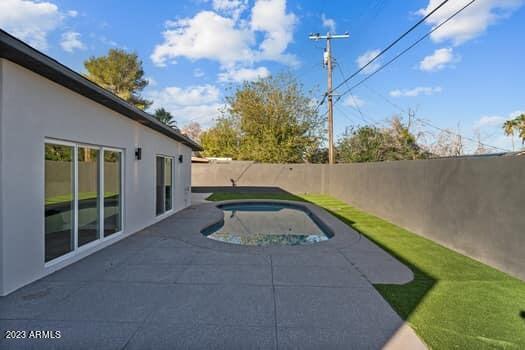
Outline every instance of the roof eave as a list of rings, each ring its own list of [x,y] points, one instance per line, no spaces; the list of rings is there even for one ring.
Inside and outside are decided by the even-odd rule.
[[[114,111],[119,113],[188,146],[194,151],[202,151],[203,147],[186,136],[160,122],[147,113],[137,108],[101,87],[50,57],[40,52],[2,30],[0,30],[0,58],[4,58],[28,69],[54,82],[80,94]]]

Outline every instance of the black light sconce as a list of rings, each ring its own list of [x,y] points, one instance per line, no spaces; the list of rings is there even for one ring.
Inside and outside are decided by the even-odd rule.
[[[179,163],[183,163],[183,155],[179,155],[178,159],[179,161]]]
[[[142,153],[142,149],[141,147],[137,147],[135,150],[135,159],[137,160],[141,160]]]

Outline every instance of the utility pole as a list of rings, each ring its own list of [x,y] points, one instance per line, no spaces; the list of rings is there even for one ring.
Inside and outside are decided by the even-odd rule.
[[[328,101],[328,139],[329,145],[328,149],[329,153],[329,164],[334,164],[335,162],[334,137],[333,139],[333,105],[332,64],[333,64],[331,52],[331,40],[336,39],[345,39],[349,37],[348,33],[337,35],[329,32],[325,35],[321,35],[318,33],[314,34],[310,34],[309,39],[317,41],[321,39],[326,39],[326,48],[324,52],[323,65],[326,66],[328,75],[328,83],[326,96]]]

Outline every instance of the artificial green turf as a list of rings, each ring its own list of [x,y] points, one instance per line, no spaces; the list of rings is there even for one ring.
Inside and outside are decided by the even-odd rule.
[[[525,283],[493,268],[444,247],[436,243],[353,207],[337,199],[323,195],[300,195],[269,193],[256,194],[240,193],[214,193],[208,199],[218,200],[255,198],[297,200],[309,201],[326,209],[352,227],[378,244],[412,269],[415,279],[411,282],[404,285],[378,284],[374,286],[398,313],[401,317],[407,321],[424,341],[433,349],[525,349]]]

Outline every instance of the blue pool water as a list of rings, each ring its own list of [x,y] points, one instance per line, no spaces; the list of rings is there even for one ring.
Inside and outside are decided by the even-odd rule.
[[[328,240],[333,235],[327,230],[322,228],[322,225],[318,224],[314,217],[297,206],[275,203],[241,203],[220,206],[224,213],[223,221],[202,231],[204,235],[211,239],[235,244],[256,246],[277,245],[296,245],[311,244]]]

